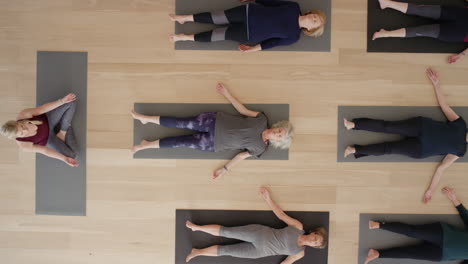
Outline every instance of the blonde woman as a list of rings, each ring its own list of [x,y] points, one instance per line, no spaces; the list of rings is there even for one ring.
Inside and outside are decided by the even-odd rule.
[[[5,123],[1,128],[1,134],[11,139],[16,139],[16,142],[21,149],[28,152],[40,153],[49,157],[60,160],[73,167],[78,166],[78,162],[73,158],[76,156],[76,143],[71,128],[71,124],[74,114],[76,106],[75,101],[77,97],[73,94],[69,94],[64,97],[55,101],[33,108],[25,109],[21,111],[15,120],[11,120]]]
[[[286,259],[281,262],[281,264],[290,264],[304,257],[306,246],[322,249],[326,247],[327,243],[327,231],[322,227],[318,228],[308,234],[305,233],[303,225],[300,221],[289,216],[271,199],[270,194],[267,188],[261,186],[260,191],[263,198],[277,217],[284,222],[288,226],[281,229],[277,229],[262,225],[255,224],[233,227],[228,227],[217,225],[197,225],[187,221],[186,226],[193,231],[201,231],[216,236],[220,236],[245,241],[240,243],[229,245],[216,245],[201,249],[193,249],[186,259],[186,263],[198,256],[228,256],[253,259],[258,258],[277,255],[289,255]]]
[[[170,15],[171,20],[183,24],[187,22],[194,22],[221,25],[223,26],[210,31],[189,35],[183,34],[171,35],[170,40],[174,42],[181,41],[188,41],[209,42],[225,40],[231,40],[241,43],[238,47],[241,52],[253,52],[272,48],[281,45],[289,45],[294,43],[299,40],[302,30],[307,36],[318,37],[323,34],[326,19],[325,14],[319,10],[310,11],[302,15],[299,4],[295,2],[279,0],[256,0],[254,4],[247,0],[239,0],[241,2],[249,4],[240,6],[223,11],[208,13],[209,12],[190,15]],[[257,45],[248,45],[244,43],[252,43]]]
[[[289,148],[294,134],[292,125],[287,121],[281,121],[276,123],[270,128],[268,128],[268,120],[265,114],[248,109],[235,98],[231,94],[227,88],[219,82],[217,86],[217,91],[225,97],[242,116],[235,116],[220,112],[205,112],[193,117],[183,118],[179,118],[159,116],[149,116],[138,114],[132,110],[132,115],[134,119],[140,120],[143,124],[152,123],[168,127],[187,129],[200,132],[192,135],[171,137],[165,138],[151,142],[143,140],[132,148],[133,153],[144,149],[155,148],[171,148],[184,147],[197,149],[205,151],[216,152],[228,150],[243,150],[221,168],[215,171],[213,175],[213,180],[223,175],[235,165],[239,162],[250,157],[260,157],[267,149],[270,144],[275,147],[284,149]]]

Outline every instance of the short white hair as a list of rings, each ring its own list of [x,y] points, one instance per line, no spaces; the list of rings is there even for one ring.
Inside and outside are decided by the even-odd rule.
[[[277,141],[269,139],[271,145],[276,148],[284,149],[288,149],[292,143],[292,140],[294,136],[294,130],[292,124],[288,121],[285,120],[277,122],[270,128],[281,128],[285,130],[285,136],[281,139]]]

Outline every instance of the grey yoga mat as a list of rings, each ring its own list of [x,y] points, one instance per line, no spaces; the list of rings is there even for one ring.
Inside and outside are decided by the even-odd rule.
[[[442,121],[446,120],[439,107],[435,106],[338,106],[338,129],[337,162],[440,162],[444,156],[434,156],[421,159],[416,159],[401,155],[368,156],[355,159],[353,154],[344,159],[343,154],[346,146],[355,144],[362,145],[377,143],[387,141],[396,141],[401,139],[401,136],[395,135],[357,130],[346,130],[343,124],[343,118],[350,120],[363,117],[370,118],[381,119],[390,121],[401,120],[413,117],[422,116]],[[468,121],[468,107],[452,107],[456,113]],[[468,155],[467,154],[456,162],[468,162]]]
[[[80,162],[78,167],[70,167],[61,161],[47,157],[41,154],[36,154],[36,214],[64,215],[86,215],[86,107],[87,85],[87,52],[59,52],[39,51],[37,55],[37,77],[36,104],[41,105],[48,102],[59,99],[69,93],[75,93],[77,96],[77,109],[72,123],[72,127],[79,147],[76,159]]]
[[[327,21],[324,33],[321,37],[315,38],[301,34],[301,39],[292,45],[284,46],[278,46],[268,50],[275,51],[313,51],[326,52],[330,51],[331,27],[331,0],[292,0],[299,3],[301,7],[302,13],[315,9],[321,10],[325,13]],[[224,10],[242,5],[239,0],[176,0],[176,14],[183,15]],[[175,43],[175,50],[236,50],[239,43],[231,41],[221,41],[208,43],[185,41],[180,41]],[[175,28],[175,34],[181,33],[192,34],[210,30],[217,26],[190,22],[183,25],[176,23]]]
[[[239,114],[231,104],[198,104],[184,103],[178,104],[174,103],[135,103],[134,108],[136,112],[147,115],[153,115],[179,117],[187,117],[194,116],[203,112],[223,112],[231,114]],[[134,154],[134,158],[141,159],[231,159],[240,151],[209,152],[186,148],[180,148],[166,149],[148,149],[140,151]],[[196,133],[194,131],[163,127],[155,124],[147,124],[143,125],[140,121],[134,119],[134,144],[139,144],[142,139],[153,141],[164,137],[184,135]],[[269,125],[282,120],[289,120],[289,104],[245,104],[250,109],[265,113],[269,120]],[[288,160],[288,150],[284,150],[276,149],[270,146],[268,149],[259,159],[266,160]]]
[[[185,222],[189,220],[195,224],[203,225],[210,224],[217,224],[230,227],[252,224],[260,224],[275,228],[284,228],[286,225],[276,217],[272,211],[207,210],[176,210],[176,231],[175,264],[185,264],[185,259],[192,248],[203,248],[218,244],[230,244],[242,242],[237,240],[220,237],[216,237],[202,232],[193,232],[185,226]],[[216,264],[220,263],[227,264],[278,264],[287,256],[272,256],[263,258],[255,259],[236,258],[227,256],[215,257],[200,256],[191,260],[189,264]],[[304,230],[308,232],[315,228],[323,227],[329,232],[329,212],[312,212],[290,211],[287,214],[304,224]],[[293,263],[298,264],[306,264],[310,263],[319,264],[326,264],[328,257],[328,247],[324,249],[318,249],[307,247],[303,258]]]
[[[382,249],[410,245],[416,244],[421,241],[419,240],[383,230],[369,230],[368,225],[368,220],[391,222],[400,222],[410,224],[428,224],[437,222],[441,222],[464,228],[465,228],[463,222],[458,214],[447,215],[427,214],[360,214],[359,241],[358,264],[363,264],[366,258],[369,249],[372,248],[377,250]],[[379,259],[370,263],[387,264],[397,264],[401,263],[410,264],[433,264],[434,262],[418,260],[400,259],[402,260],[392,259]],[[446,263],[456,264],[461,261],[451,261]]]

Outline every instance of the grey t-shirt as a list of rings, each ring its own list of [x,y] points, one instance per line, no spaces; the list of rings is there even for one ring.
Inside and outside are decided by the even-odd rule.
[[[304,231],[291,226],[286,227],[281,229],[272,229],[270,237],[265,239],[266,244],[264,250],[268,252],[273,253],[276,255],[295,255],[304,250],[306,247],[300,247],[297,243],[299,236],[303,235]]]
[[[247,150],[249,154],[255,157],[258,157],[266,151],[268,145],[262,140],[262,132],[268,128],[268,120],[264,113],[260,113],[255,117],[236,116],[227,114],[219,111],[216,118],[214,144],[216,152],[236,149],[243,150]]]

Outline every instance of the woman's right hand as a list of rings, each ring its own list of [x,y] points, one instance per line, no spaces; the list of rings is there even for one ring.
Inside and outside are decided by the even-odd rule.
[[[227,172],[225,168],[223,168],[225,167],[221,168],[217,170],[213,173],[212,179],[214,180],[222,176]]]
[[[63,161],[68,165],[72,167],[77,167],[79,165],[77,160],[74,159],[69,157],[65,157],[65,159]]]
[[[225,96],[228,92],[228,90],[222,83],[218,83],[216,87],[217,91],[221,94]]]
[[[456,194],[454,190],[455,189],[453,189],[449,187],[444,187],[442,190],[442,192],[446,195],[449,200],[453,201],[457,199]]]
[[[260,186],[260,194],[262,195],[263,199],[267,201],[270,200],[270,195],[269,191],[266,187],[262,186],[261,188]]]
[[[432,69],[433,68],[428,68],[426,71],[426,73],[428,77],[431,81],[434,86],[439,86],[440,83],[439,78],[437,72]]]
[[[449,56],[448,61],[449,64],[453,64],[455,63],[463,57],[463,53],[458,53],[460,54],[456,54]]]
[[[72,102],[76,100],[76,95],[72,93],[70,93],[61,99],[64,104]]]

